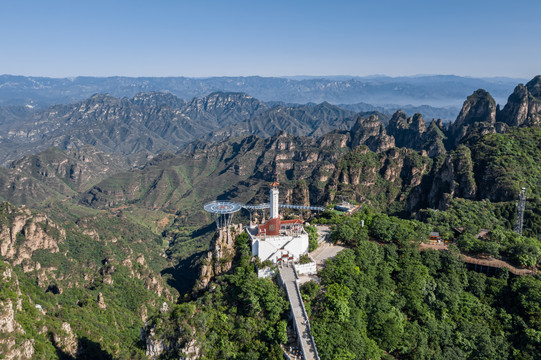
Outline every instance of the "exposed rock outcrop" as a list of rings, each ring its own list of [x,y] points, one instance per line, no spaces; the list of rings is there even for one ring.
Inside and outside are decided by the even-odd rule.
[[[154,326],[147,326],[142,328],[141,329],[141,340],[145,345],[145,350],[146,356],[150,359],[158,359],[163,353],[177,353],[183,355],[179,357],[174,357],[183,360],[194,360],[198,359],[200,350],[195,339],[192,339],[186,342],[183,339],[186,334],[183,333],[182,329],[177,327],[174,332],[166,334],[157,334]]]
[[[498,115],[498,120],[505,123],[510,126],[524,126],[541,125],[541,75],[538,75],[524,86],[525,85],[520,84],[515,88],[513,94],[510,95],[507,103],[503,109]]]
[[[198,281],[195,288],[197,290],[201,290],[207,287],[212,278],[221,274],[228,272],[231,268],[233,259],[235,254],[234,243],[235,237],[243,232],[243,228],[241,224],[234,224],[228,227],[224,227],[217,230],[212,240],[210,249],[206,256],[203,258]]]
[[[101,291],[100,293],[99,291],[97,299],[98,305],[102,310],[106,310],[107,309],[107,305],[106,305],[104,297]]]
[[[383,124],[381,123],[376,115],[373,115],[367,118],[359,117],[351,130],[351,147],[354,148],[360,145],[366,145],[371,151],[378,152],[383,152],[395,146],[395,141],[393,137],[388,135]]]
[[[0,261],[0,290],[2,296],[0,302],[0,353],[4,359],[32,359],[34,352],[34,339],[24,339],[25,331],[15,318],[18,311],[22,311],[22,297],[17,276],[9,265]]]
[[[434,157],[445,153],[446,151],[444,144],[446,137],[444,133],[444,128],[441,119],[438,121],[432,120],[428,128],[421,114],[416,114],[412,117],[408,117],[400,110],[394,114],[386,128],[388,134],[394,137],[397,147],[403,147],[420,151],[424,151],[430,157]]]
[[[432,120],[428,127],[427,131],[423,135],[422,140],[422,144],[421,149],[426,151],[427,155],[432,158],[444,154],[446,150],[444,143],[447,138],[444,133],[444,128],[441,119],[438,121]]]
[[[497,132],[496,125],[496,114],[497,106],[495,101],[487,91],[480,89],[469,96],[463,105],[462,109],[455,122],[451,124],[449,131],[451,138],[450,144],[453,149],[461,143],[469,143],[474,141],[484,134]]]
[[[359,146],[343,157],[337,165],[335,170],[326,187],[326,192],[329,196],[328,201],[333,201],[336,194],[347,197],[351,200],[368,203],[376,201],[373,205],[383,208],[395,201],[403,201],[409,192],[420,185],[424,175],[429,171],[432,160],[426,156],[423,156],[416,151],[404,148],[394,148],[382,153],[377,154],[371,151],[365,146]]]
[[[413,116],[408,118],[400,109],[392,117],[386,129],[388,134],[395,138],[396,147],[404,147],[417,150],[421,150],[422,141],[423,135],[426,130],[426,125],[421,114],[416,114]]]
[[[473,172],[473,163],[470,149],[464,145],[460,145],[457,149],[449,153],[443,158],[439,158],[435,161],[429,174],[425,175],[419,185],[410,192],[405,203],[404,209],[406,213],[411,213],[423,208],[429,207],[434,209],[445,210],[454,197],[458,197],[470,199],[475,199],[478,189]]]
[[[195,338],[195,330],[188,324],[188,320],[192,317],[194,313],[185,314],[186,317],[180,319],[174,315],[175,311],[160,311],[159,317],[152,317],[141,329],[140,338],[145,347],[145,352],[149,359],[157,359],[165,353],[169,354],[169,357],[176,358],[183,360],[194,360],[199,358],[200,349]],[[163,329],[164,324],[171,324],[170,330],[164,332]]]
[[[149,269],[144,256],[140,254],[136,258],[134,262],[132,256],[129,256],[122,261],[121,265],[126,266],[128,269],[132,277],[143,281],[145,287],[149,290],[151,290],[159,296],[163,296],[172,302],[173,296],[166,285],[164,280],[161,276],[157,275],[151,270]],[[100,272],[103,277],[103,283],[112,283],[112,275],[116,270],[115,261],[107,261],[100,270]]]
[[[81,355],[77,338],[74,334],[69,323],[63,322],[59,331],[54,331],[53,334],[54,346],[62,350],[62,352],[73,357],[73,358],[77,358],[77,355]]]
[[[1,226],[0,233],[0,255],[11,261],[15,265],[21,264],[26,259],[30,259],[34,251],[39,250],[47,250],[54,253],[59,251],[58,243],[65,240],[65,230],[59,227],[44,214],[32,214],[30,210],[25,207],[17,208],[8,203],[2,203],[3,208],[4,220]]]
[[[461,146],[455,151],[454,151],[447,156],[441,166],[434,168],[434,179],[428,197],[428,207],[436,209],[445,210],[449,204],[450,199],[457,197],[472,199],[475,197],[477,189],[473,175],[473,163],[471,157],[471,151],[466,146]]]

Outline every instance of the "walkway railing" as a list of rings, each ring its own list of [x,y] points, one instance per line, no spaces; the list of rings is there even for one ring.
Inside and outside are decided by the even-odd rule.
[[[307,313],[303,303],[297,276],[296,271],[288,266],[280,267],[280,279],[285,289],[290,303],[294,326],[299,342],[304,359],[309,360],[314,359],[319,360],[319,356],[317,350],[312,334]],[[295,312],[296,308],[300,308],[300,314]],[[308,340],[303,336],[308,335]],[[301,331],[302,326],[305,328]]]

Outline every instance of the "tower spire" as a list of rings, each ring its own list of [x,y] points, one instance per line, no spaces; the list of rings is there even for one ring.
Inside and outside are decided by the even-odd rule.
[[[273,182],[271,184],[272,187],[278,187],[279,185],[278,179],[278,175],[276,171],[275,170],[273,177]]]
[[[270,218],[272,219],[279,218],[279,191],[278,187],[279,185],[277,173],[275,171],[273,182],[269,185],[271,185],[270,194]]]

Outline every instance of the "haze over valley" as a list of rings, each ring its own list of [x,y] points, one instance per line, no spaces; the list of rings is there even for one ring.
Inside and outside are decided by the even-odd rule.
[[[0,358],[13,359],[412,359],[538,359],[541,350],[541,77],[538,62],[541,50],[533,41],[541,5],[527,1],[385,2],[258,2],[230,1],[138,3],[125,1],[84,3],[23,1],[1,3],[0,74]]]

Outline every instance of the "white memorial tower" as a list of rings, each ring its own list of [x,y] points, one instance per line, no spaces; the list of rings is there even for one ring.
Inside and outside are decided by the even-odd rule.
[[[273,183],[271,183],[270,196],[270,218],[273,219],[279,218],[279,190],[278,188],[279,184],[277,180],[276,175]]]

